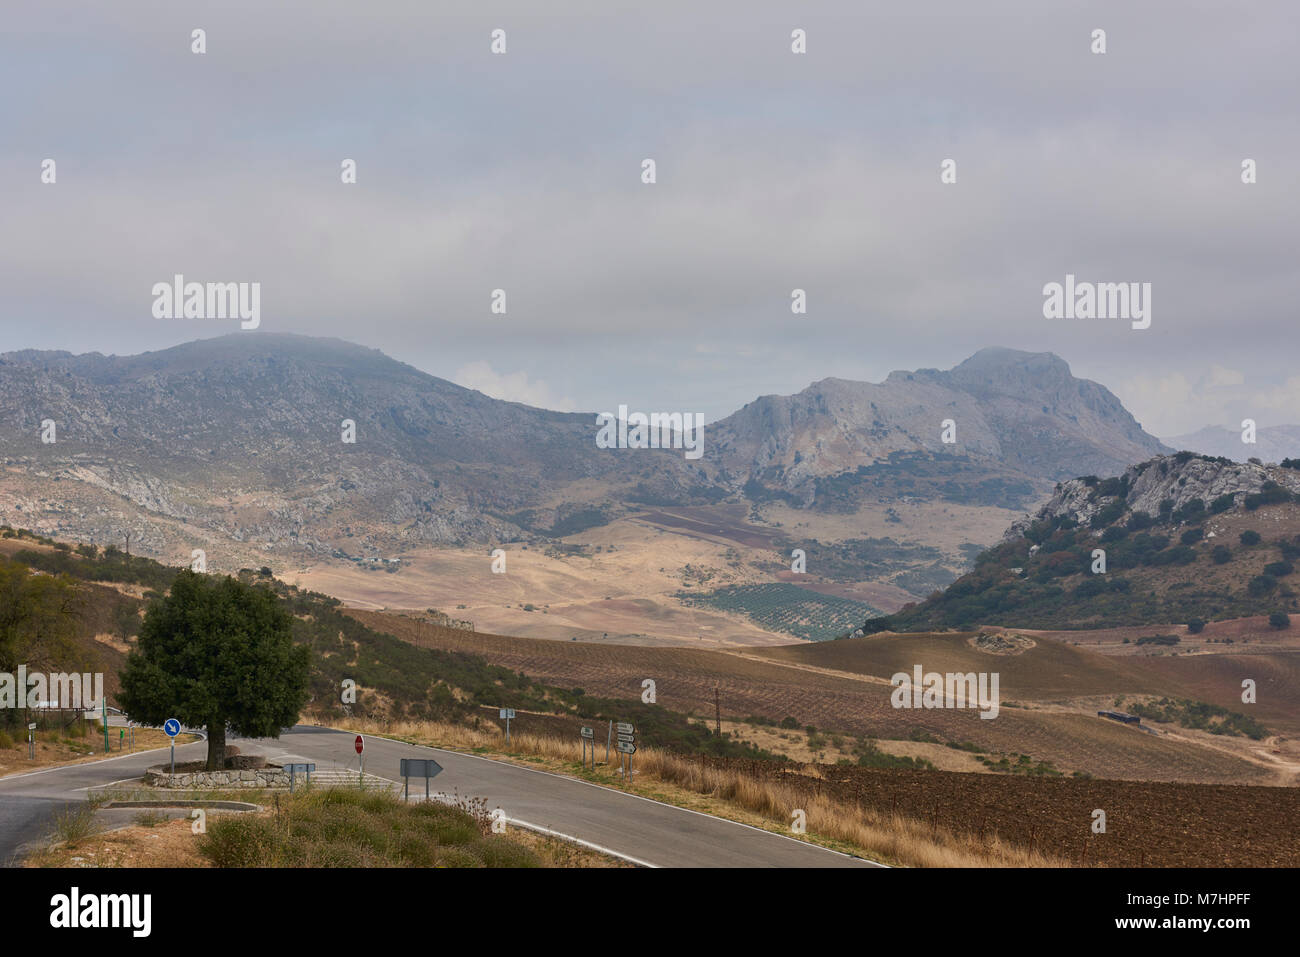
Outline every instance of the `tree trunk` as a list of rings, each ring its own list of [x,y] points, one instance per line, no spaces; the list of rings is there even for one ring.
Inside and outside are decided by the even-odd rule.
[[[225,720],[221,719],[209,723],[207,727],[208,739],[208,749],[206,770],[211,771],[224,770],[226,745],[225,736]]]

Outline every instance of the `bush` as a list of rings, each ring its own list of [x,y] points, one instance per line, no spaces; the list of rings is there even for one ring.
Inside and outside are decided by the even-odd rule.
[[[1232,493],[1227,493],[1214,499],[1211,504],[1209,509],[1212,514],[1219,514],[1229,510],[1233,507],[1235,500],[1235,495]]]
[[[1252,578],[1247,587],[1247,593],[1252,597],[1262,597],[1271,593],[1276,590],[1278,583],[1277,579],[1270,575],[1264,574]]]
[[[1246,546],[1253,546],[1259,544],[1261,540],[1261,535],[1257,532],[1252,530],[1242,531],[1239,537],[1240,543]]]
[[[1189,546],[1203,539],[1205,529],[1198,527],[1185,530],[1180,537],[1181,544]]]
[[[796,719],[791,716],[787,716],[781,720],[780,725],[781,728],[791,730],[800,728]]]
[[[1278,578],[1284,577],[1291,574],[1294,570],[1294,566],[1288,562],[1282,561],[1270,563],[1265,565],[1263,570],[1265,574]]]
[[[1140,531],[1151,527],[1157,523],[1154,518],[1144,513],[1134,512],[1127,521],[1126,528],[1130,531]]]
[[[1192,618],[1187,623],[1187,627],[1190,634],[1200,634],[1204,629],[1206,624],[1204,620],[1199,618]]]
[[[1214,564],[1227,564],[1231,559],[1231,551],[1227,546],[1221,545],[1216,545],[1213,550],[1211,556]]]
[[[1283,612],[1275,612],[1270,614],[1269,619],[1270,626],[1276,629],[1284,629],[1289,627],[1290,621],[1289,616]]]

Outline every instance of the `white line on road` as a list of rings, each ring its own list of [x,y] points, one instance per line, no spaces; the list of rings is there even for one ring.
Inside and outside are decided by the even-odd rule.
[[[882,863],[842,852],[813,843],[726,818],[670,804],[618,789],[551,772],[472,754],[410,743],[399,739],[387,738],[382,735],[373,735],[384,740],[417,748],[486,761],[498,765],[503,765],[524,771],[540,774],[607,791],[612,793],[723,822],[826,852],[855,860],[865,861],[880,867],[890,867]],[[353,732],[337,731],[336,733],[349,734]]]
[[[506,818],[507,822],[523,828],[552,836],[581,845],[601,853],[619,858],[640,866],[657,869],[661,866],[631,856],[621,852],[557,831],[526,822],[516,818]]]
[[[8,775],[0,777],[0,785],[8,781],[30,776],[91,766],[132,757],[136,757],[158,751],[168,750],[169,745],[158,748],[118,755],[111,757],[54,766],[40,770]],[[186,744],[197,744],[201,742],[189,742]],[[188,745],[179,745],[183,747]]]

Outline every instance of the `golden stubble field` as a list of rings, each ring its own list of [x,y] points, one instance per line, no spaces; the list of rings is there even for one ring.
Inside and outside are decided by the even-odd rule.
[[[410,553],[398,573],[369,572],[349,565],[327,564],[285,573],[284,578],[301,587],[330,594],[357,608],[435,609],[473,621],[478,630],[560,640],[617,640],[626,644],[765,645],[789,642],[789,636],[767,631],[741,616],[685,606],[674,595],[687,587],[716,587],[773,580],[754,567],[780,557],[767,545],[769,538],[737,523],[730,529],[690,523],[682,527],[655,524],[652,511],[574,535],[567,542],[585,546],[584,554],[564,554],[544,546],[513,544],[501,546],[506,554],[504,574],[492,573],[491,549],[424,549]]]
[[[376,609],[433,609],[474,622],[479,631],[563,640],[614,640],[626,644],[708,647],[786,644],[791,636],[765,630],[745,617],[684,605],[675,595],[681,590],[794,580],[789,574],[771,572],[773,565],[788,565],[789,557],[774,544],[781,535],[798,542],[800,535],[831,543],[845,538],[882,537],[937,546],[956,561],[961,542],[995,542],[1015,513],[1006,510],[919,503],[899,506],[902,524],[888,522],[881,509],[865,509],[853,515],[819,515],[777,506],[764,507],[760,523],[750,521],[743,507],[649,508],[565,539],[565,545],[583,546],[583,554],[565,554],[544,545],[505,544],[506,573],[492,573],[491,548],[426,548],[404,553],[400,570],[392,574],[335,561],[281,571],[280,577],[301,587],[334,595],[353,607]],[[796,583],[829,594],[855,598],[890,612],[915,597],[888,582],[819,583],[814,573]]]

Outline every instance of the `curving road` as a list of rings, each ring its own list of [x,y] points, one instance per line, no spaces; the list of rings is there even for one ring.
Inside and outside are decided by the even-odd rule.
[[[417,746],[375,737],[366,737],[365,772],[397,782],[401,757],[434,757],[445,770],[431,783],[435,792],[485,799],[490,809],[500,808],[516,824],[551,831],[651,867],[880,867],[872,862],[846,856],[802,841],[574,779],[472,755]],[[166,749],[0,779],[0,861],[7,863],[22,843],[42,837],[58,807],[85,798],[85,789],[141,776],[145,768],[166,759]],[[258,750],[277,763],[283,759],[313,762],[320,771],[335,769],[359,770],[353,734],[309,726],[296,726],[278,739],[240,740],[241,750]],[[177,760],[193,760],[205,753],[205,741],[177,747]],[[412,799],[423,798],[423,780],[411,783]]]

